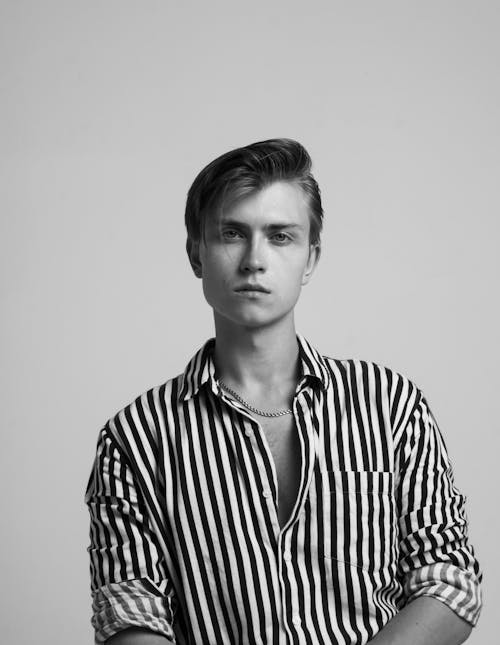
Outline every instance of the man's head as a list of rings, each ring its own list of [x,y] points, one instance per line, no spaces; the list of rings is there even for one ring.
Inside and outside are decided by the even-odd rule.
[[[187,245],[188,254],[193,243],[198,243],[203,237],[208,218],[220,217],[225,209],[239,200],[249,196],[274,182],[281,181],[293,182],[301,188],[308,203],[310,218],[310,244],[319,244],[322,227],[323,213],[319,187],[311,172],[311,158],[303,146],[292,139],[272,139],[252,144],[227,152],[209,163],[197,176],[188,192],[185,213],[185,222],[188,236]]]
[[[293,310],[303,285],[309,281],[320,255],[319,241],[322,222],[322,211],[319,189],[310,172],[311,160],[304,148],[294,141],[281,139],[261,142],[225,154],[211,163],[198,175],[189,192],[186,208],[186,224],[188,232],[187,250],[195,276],[202,278],[205,297],[213,309],[217,321],[223,320],[253,328],[266,326],[278,321],[293,320]]]

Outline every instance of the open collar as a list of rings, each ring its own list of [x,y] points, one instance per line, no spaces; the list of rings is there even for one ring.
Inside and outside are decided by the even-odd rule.
[[[215,345],[215,338],[211,338],[200,348],[188,363],[182,375],[178,398],[180,402],[188,400],[196,395],[202,386],[208,383],[214,386],[216,379],[216,372],[213,357]],[[301,364],[301,381],[310,378],[326,390],[330,382],[330,374],[325,360],[313,346],[301,335],[296,334],[299,350],[299,356]]]

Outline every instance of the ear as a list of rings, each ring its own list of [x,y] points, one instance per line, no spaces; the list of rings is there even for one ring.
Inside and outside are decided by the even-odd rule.
[[[302,281],[302,286],[308,283],[318,263],[321,253],[321,248],[320,244],[311,244],[309,248],[309,255],[308,260],[306,266],[304,270]]]
[[[193,241],[192,239],[188,238],[186,242],[186,249],[191,266],[194,273],[197,278],[202,278],[202,267],[199,254],[199,241]]]

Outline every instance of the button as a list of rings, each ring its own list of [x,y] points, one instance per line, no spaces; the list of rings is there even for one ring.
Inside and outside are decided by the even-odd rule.
[[[248,437],[251,437],[253,434],[251,430],[250,429],[246,429],[245,431],[245,435]]]
[[[301,624],[301,620],[299,616],[295,616],[292,618],[292,622],[295,626],[299,626]]]
[[[292,560],[292,556],[290,551],[286,550],[283,555],[283,559],[288,562]]]
[[[268,489],[264,489],[262,492],[263,497],[266,498],[270,498],[271,496],[271,491]]]

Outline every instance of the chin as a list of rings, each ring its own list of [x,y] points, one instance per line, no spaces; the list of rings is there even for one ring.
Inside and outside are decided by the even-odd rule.
[[[251,330],[255,330],[261,328],[266,328],[278,323],[291,314],[290,311],[276,313],[270,314],[270,312],[258,311],[244,311],[231,311],[231,312],[214,309],[215,315],[221,319],[224,319],[234,325]]]
[[[266,327],[273,323],[275,321],[266,317],[246,316],[233,316],[228,319],[234,324],[249,329],[256,329]]]

